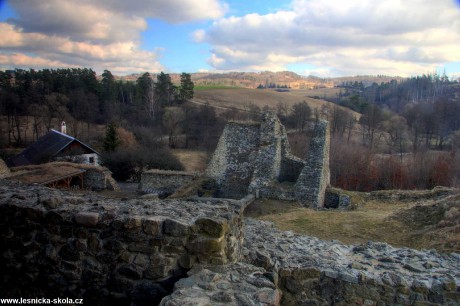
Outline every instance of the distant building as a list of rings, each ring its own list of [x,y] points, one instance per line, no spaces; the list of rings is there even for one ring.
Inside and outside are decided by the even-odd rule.
[[[32,165],[45,163],[53,161],[66,161],[84,164],[98,165],[99,159],[99,153],[79,140],[64,133],[55,130],[51,130],[19,154],[9,159],[7,163],[9,167]]]

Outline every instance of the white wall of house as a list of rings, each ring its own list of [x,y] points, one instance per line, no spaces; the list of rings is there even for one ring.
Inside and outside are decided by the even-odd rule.
[[[57,157],[55,161],[65,161],[82,164],[96,165],[100,165],[99,162],[99,155],[95,153],[90,153],[92,154],[85,154],[70,156]]]

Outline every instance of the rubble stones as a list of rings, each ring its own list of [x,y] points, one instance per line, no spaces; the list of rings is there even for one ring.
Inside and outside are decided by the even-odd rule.
[[[270,275],[265,272],[265,270],[251,265],[240,263],[223,266],[206,266],[197,268],[190,272],[191,276],[180,280],[176,283],[173,294],[164,298],[160,305],[164,306],[181,305],[239,305],[243,306],[250,305],[271,305],[275,306],[280,305],[281,296],[281,292],[277,287]]]
[[[404,305],[409,305],[415,300],[424,301],[425,305],[437,305],[441,300],[443,305],[460,305],[460,263],[456,254],[450,255],[439,254],[434,251],[425,252],[406,248],[394,248],[387,244],[370,242],[357,246],[348,246],[335,241],[323,241],[313,237],[296,235],[291,232],[283,232],[278,230],[269,222],[246,219],[244,253],[246,262],[262,267],[279,275],[279,287],[283,292],[282,305],[300,305],[305,298],[320,305],[335,303],[346,305],[353,303],[377,305],[377,302],[393,305],[395,301]],[[340,301],[335,300],[340,296]]]

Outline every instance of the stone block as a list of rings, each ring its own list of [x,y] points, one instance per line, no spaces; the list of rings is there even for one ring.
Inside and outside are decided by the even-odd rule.
[[[187,246],[187,250],[193,254],[210,254],[218,252],[223,251],[224,242],[223,238],[217,239],[213,238],[209,238],[201,236],[198,236],[197,238],[189,242]]]
[[[124,228],[127,229],[136,229],[141,227],[142,225],[142,218],[139,216],[129,216],[126,220],[124,224]]]
[[[25,213],[26,217],[32,220],[36,221],[42,219],[44,215],[44,210],[38,207],[27,207],[29,208],[25,208]]]
[[[80,260],[80,253],[76,247],[71,244],[67,244],[63,246],[62,246],[59,251],[58,254],[62,259],[69,261],[76,261]]]
[[[56,196],[50,196],[52,197],[48,197],[42,200],[41,202],[46,208],[50,209],[54,209],[58,207],[63,201],[62,197]]]
[[[313,267],[300,267],[296,269],[295,269],[292,275],[295,278],[299,280],[310,279],[310,278],[319,279],[321,275],[321,271],[317,268]]]
[[[166,219],[164,222],[163,229],[164,233],[171,236],[176,237],[184,236],[188,235],[190,231],[190,227],[186,224],[180,221],[170,219]]]
[[[146,234],[154,236],[159,234],[161,235],[162,228],[164,219],[160,217],[148,217],[143,219],[143,230]]]
[[[140,267],[133,265],[123,265],[117,270],[118,274],[119,274],[129,279],[136,280],[141,279],[142,275],[142,271]]]
[[[211,237],[218,238],[222,237],[227,230],[228,229],[228,225],[224,220],[220,219],[202,218],[200,218],[195,221],[199,234],[205,234]]]
[[[95,212],[80,212],[75,215],[75,222],[78,224],[90,227],[95,227],[97,224],[99,220],[99,214]]]

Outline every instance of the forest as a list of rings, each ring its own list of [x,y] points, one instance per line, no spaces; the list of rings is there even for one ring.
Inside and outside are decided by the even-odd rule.
[[[167,169],[183,169],[169,150],[174,148],[213,151],[227,119],[257,120],[264,109],[252,104],[244,110],[234,109],[218,112],[210,105],[198,105],[190,102],[194,95],[194,84],[189,73],[180,74],[180,83],[174,84],[168,74],[162,72],[155,75],[144,73],[135,81],[122,81],[106,70],[99,76],[91,69],[70,68],[66,69],[20,70],[0,71],[0,114],[4,121],[0,128],[1,157],[9,157],[6,148],[21,148],[36,140],[61,121],[65,121],[72,135],[83,140],[102,152],[106,163],[118,179],[138,178],[140,174],[136,169],[151,167]],[[361,82],[344,82],[338,86],[339,90],[335,97],[325,98],[333,103],[314,110],[303,100],[289,107],[280,102],[274,111],[288,129],[294,151],[304,158],[307,143],[309,123],[322,117],[330,122],[332,138],[331,157],[331,181],[334,186],[354,190],[431,188],[437,185],[459,185],[460,172],[458,152],[460,147],[460,84],[449,80],[445,75],[430,74],[366,86]],[[95,134],[99,126],[103,131]]]
[[[329,101],[360,113],[361,115],[355,126],[353,120],[343,114],[343,110],[337,107],[329,111],[327,116],[332,125],[331,130],[334,136],[333,141],[332,172],[334,184],[343,188],[357,190],[433,188],[438,185],[459,187],[460,181],[460,86],[458,82],[449,80],[445,75],[430,74],[408,78],[403,80],[365,86],[359,82],[341,84],[339,93]],[[351,128],[354,132],[355,142],[350,146]],[[352,163],[354,167],[347,167],[347,163]]]

